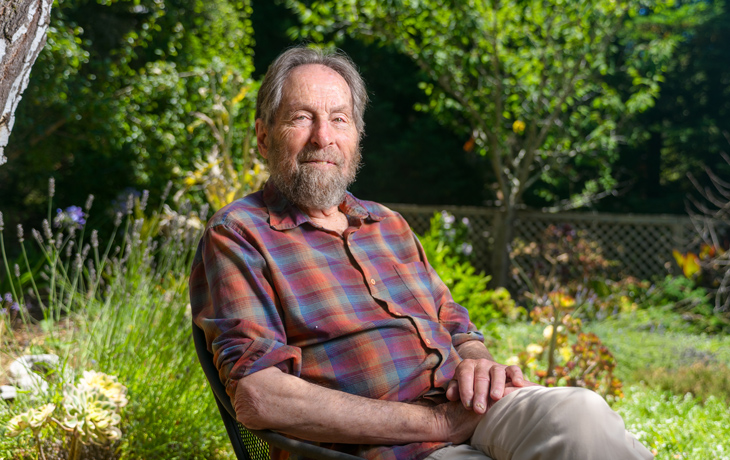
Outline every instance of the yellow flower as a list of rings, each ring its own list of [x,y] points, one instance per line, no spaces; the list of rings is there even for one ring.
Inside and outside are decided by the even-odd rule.
[[[526,125],[523,121],[519,120],[517,120],[513,122],[512,127],[513,131],[516,133],[521,135],[524,131],[526,127]]]
[[[559,353],[564,362],[568,362],[572,357],[572,352],[571,348],[566,346],[559,349]]]
[[[543,348],[543,347],[537,344],[531,343],[526,348],[527,353],[531,355],[538,355],[542,353],[544,349]]]
[[[509,366],[515,365],[519,365],[520,363],[519,357],[517,356],[512,356],[506,360],[506,364]]]

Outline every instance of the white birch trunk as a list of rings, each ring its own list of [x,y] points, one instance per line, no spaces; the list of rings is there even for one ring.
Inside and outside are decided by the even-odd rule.
[[[14,115],[21,98],[22,93],[28,85],[32,66],[46,42],[46,33],[50,20],[50,15],[52,0],[0,0],[0,165],[4,164],[7,160],[4,154],[15,119]]]

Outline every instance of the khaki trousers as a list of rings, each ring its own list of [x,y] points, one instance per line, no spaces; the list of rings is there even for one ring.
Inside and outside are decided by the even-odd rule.
[[[609,407],[602,397],[589,390],[571,387],[546,388],[542,387],[527,387],[511,393],[493,405],[477,427],[469,443],[442,448],[430,455],[426,460],[606,460],[654,459],[651,452],[627,432],[620,416]]]

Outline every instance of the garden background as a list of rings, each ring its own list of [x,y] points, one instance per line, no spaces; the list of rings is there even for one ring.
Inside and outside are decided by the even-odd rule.
[[[256,152],[252,133],[256,90],[269,62],[287,46],[303,42],[343,48],[362,70],[370,95],[363,150],[365,164],[351,190],[361,199],[439,207],[421,240],[433,265],[484,333],[495,357],[522,365],[532,379],[550,385],[580,385],[602,393],[658,458],[730,459],[730,318],[727,289],[730,278],[730,160],[722,153],[730,149],[730,6],[726,1],[542,0],[466,1],[452,5],[434,1],[70,0],[53,2],[46,44],[34,65],[0,169],[0,340],[0,384],[11,383],[10,364],[20,356],[51,353],[59,360],[36,368],[31,388],[0,404],[0,458],[232,458],[232,452],[192,347],[187,286],[188,268],[205,221],[225,204],[262,186],[267,168]],[[514,223],[527,211],[689,215],[691,230],[660,273],[645,280],[628,276],[600,241],[571,221],[546,226],[531,239],[517,238]],[[484,234],[452,206],[488,207],[500,223]],[[489,239],[489,254],[472,250],[480,237]],[[636,258],[653,256],[634,248]]]

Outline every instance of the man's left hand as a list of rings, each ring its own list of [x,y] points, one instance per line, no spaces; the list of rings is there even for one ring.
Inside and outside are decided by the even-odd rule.
[[[451,401],[461,400],[465,408],[483,415],[492,404],[513,391],[526,386],[533,386],[534,384],[524,379],[521,369],[517,366],[506,366],[487,359],[465,359],[458,365],[453,378],[449,383],[446,394],[447,398]]]

